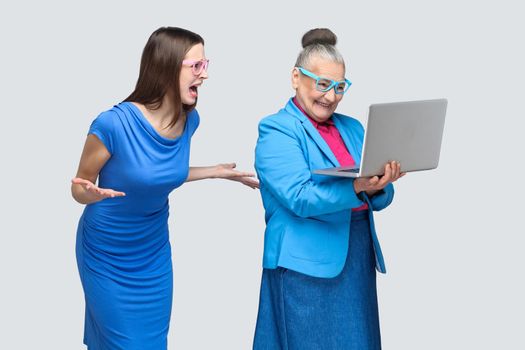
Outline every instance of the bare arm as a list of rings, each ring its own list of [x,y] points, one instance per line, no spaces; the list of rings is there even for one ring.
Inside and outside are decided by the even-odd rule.
[[[88,204],[112,197],[126,195],[122,192],[115,191],[111,189],[103,189],[96,186],[95,183],[102,168],[109,159],[111,155],[101,141],[94,135],[91,134],[87,137],[81,157],[78,170],[76,176],[72,181],[71,190],[73,198],[78,202],[82,204]]]
[[[234,163],[230,163],[226,164],[219,164],[214,166],[196,167],[190,167],[188,178],[187,177],[186,182],[195,181],[204,179],[219,178],[231,180],[239,182],[245,185],[254,189],[259,187],[259,182],[254,178],[255,174],[247,172],[243,172],[235,170],[236,164]]]

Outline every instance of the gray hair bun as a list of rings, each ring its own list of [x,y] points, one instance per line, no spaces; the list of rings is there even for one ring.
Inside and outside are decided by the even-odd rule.
[[[335,46],[337,42],[337,37],[330,29],[324,28],[315,28],[317,29],[312,29],[303,35],[302,40],[302,47],[305,48],[308,46],[316,44],[327,45]]]

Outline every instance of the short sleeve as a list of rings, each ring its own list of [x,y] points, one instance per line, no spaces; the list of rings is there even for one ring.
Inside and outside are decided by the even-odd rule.
[[[193,109],[188,115],[187,124],[188,122],[188,130],[191,136],[193,136],[193,135],[197,129],[200,123],[200,117],[196,109]]]
[[[106,147],[110,154],[113,154],[114,150],[114,146],[115,138],[114,136],[115,132],[115,114],[108,111],[100,114],[92,123],[89,130],[88,134],[92,134],[98,137],[100,140]]]

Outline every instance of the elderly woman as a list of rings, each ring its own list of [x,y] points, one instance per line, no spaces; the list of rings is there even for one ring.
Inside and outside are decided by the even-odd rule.
[[[292,71],[292,85],[296,93],[278,113],[265,118],[260,122],[255,164],[261,187],[261,193],[265,209],[266,226],[262,277],[259,308],[253,349],[346,349],[381,349],[380,338],[375,269],[386,272],[373,221],[373,211],[382,210],[392,202],[394,191],[392,183],[403,175],[397,162],[386,164],[384,176],[358,179],[332,177],[313,174],[313,169],[352,165],[360,162],[364,130],[356,119],[336,113],[336,108],[351,84],[345,77],[345,66],[343,58],[336,48],[336,35],[327,29],[312,29],[301,38],[303,48]]]

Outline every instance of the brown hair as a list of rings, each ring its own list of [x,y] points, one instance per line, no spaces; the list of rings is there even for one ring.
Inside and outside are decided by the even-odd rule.
[[[174,27],[161,27],[152,33],[145,46],[142,54],[139,77],[134,90],[124,101],[141,103],[149,109],[157,109],[161,107],[163,97],[169,92],[171,93],[174,105],[176,110],[180,110],[180,113],[191,111],[196,105],[197,101],[192,105],[186,105],[182,103],[180,96],[180,88],[179,81],[182,62],[187,52],[196,44],[204,44],[204,40],[200,35],[185,29]],[[176,114],[168,127],[174,126],[180,114]]]

